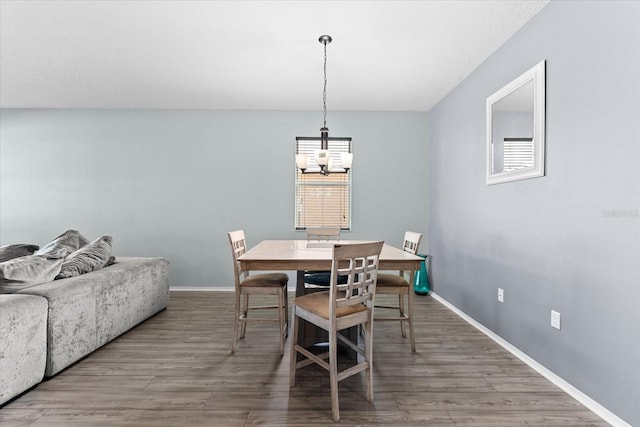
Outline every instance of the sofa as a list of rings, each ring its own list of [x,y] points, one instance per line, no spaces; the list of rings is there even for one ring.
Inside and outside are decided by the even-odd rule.
[[[11,293],[0,294],[0,406],[43,380],[56,374],[165,308],[169,299],[168,268],[169,262],[162,258],[122,257],[115,259],[109,255],[109,264],[95,270],[69,277],[61,277],[34,285],[27,286],[22,289],[9,286]]]

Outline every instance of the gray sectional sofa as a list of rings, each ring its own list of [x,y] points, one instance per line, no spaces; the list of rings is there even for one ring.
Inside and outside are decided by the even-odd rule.
[[[50,377],[167,307],[169,293],[168,276],[168,262],[162,258],[136,258],[118,257],[112,265],[77,276],[50,281],[9,294],[0,294],[0,405],[38,383],[45,377]]]

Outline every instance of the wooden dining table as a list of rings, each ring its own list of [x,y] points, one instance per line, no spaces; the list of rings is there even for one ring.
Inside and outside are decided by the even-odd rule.
[[[238,258],[242,271],[297,271],[296,296],[304,295],[304,270],[319,270],[330,271],[332,262],[332,246],[337,243],[343,244],[372,242],[363,240],[347,240],[315,242],[304,240],[263,240]],[[409,284],[413,282],[415,272],[420,268],[420,263],[425,260],[419,256],[411,254],[391,245],[385,243],[382,250],[379,261],[379,270],[402,270],[410,272]]]
[[[331,270],[333,245],[337,243],[343,244],[372,242],[363,240],[342,240],[336,241],[324,241],[320,242],[303,240],[263,240],[238,258],[239,265],[242,271],[296,271],[296,296],[304,295],[305,291],[304,284],[304,272],[310,270],[327,271]],[[415,271],[419,269],[423,258],[406,252],[401,249],[385,243],[383,246],[379,260],[379,270],[403,270],[409,273],[409,283],[413,283]],[[302,336],[299,340],[304,345],[314,342],[315,338],[304,332],[305,328],[300,328]]]

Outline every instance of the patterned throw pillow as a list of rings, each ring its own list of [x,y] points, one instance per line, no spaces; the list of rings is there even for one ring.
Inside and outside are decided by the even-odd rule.
[[[72,277],[100,269],[104,267],[110,259],[112,250],[112,236],[101,236],[101,237],[84,246],[67,256],[56,279]]]

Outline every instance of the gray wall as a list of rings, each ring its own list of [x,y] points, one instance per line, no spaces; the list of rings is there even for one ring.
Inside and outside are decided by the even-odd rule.
[[[435,292],[632,425],[640,425],[640,41],[640,2],[552,2],[444,99],[429,113],[429,244],[433,262]],[[491,186],[485,186],[485,98],[543,59],[547,59],[547,176]],[[550,328],[550,312],[553,308],[562,314],[562,330]],[[497,303],[497,287],[505,289],[505,303]]]
[[[225,232],[243,227],[250,246],[266,238],[305,238],[302,233],[294,231],[294,137],[319,135],[323,115],[318,112],[274,112],[63,110],[1,110],[0,118],[0,244],[22,242],[42,245],[68,228],[78,229],[90,239],[107,233],[113,235],[115,256],[163,256],[171,261],[171,286],[233,286],[230,252]],[[344,237],[381,239],[400,246],[405,229],[426,232],[427,203],[426,196],[427,113],[349,113],[329,112],[328,121],[331,136],[353,136],[354,144],[352,231]]]

